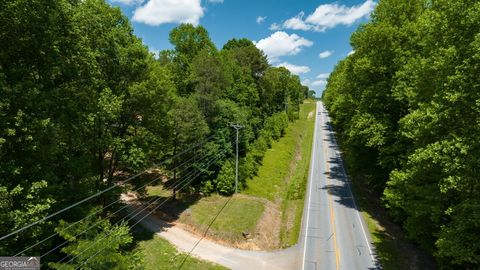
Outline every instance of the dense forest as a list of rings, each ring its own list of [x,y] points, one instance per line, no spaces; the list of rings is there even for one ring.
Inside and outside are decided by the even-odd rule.
[[[288,122],[296,118],[300,103],[309,95],[308,88],[301,85],[299,78],[285,69],[270,66],[264,54],[248,39],[231,39],[219,51],[203,27],[183,24],[173,29],[168,37],[174,49],[162,51],[156,56],[135,36],[128,20],[118,8],[113,8],[102,0],[7,0],[0,3],[0,237],[109,187],[128,176],[159,164],[161,172],[174,180],[186,171],[176,171],[178,164],[195,163],[205,172],[191,184],[188,192],[231,194],[234,190],[234,160],[235,130],[229,125],[238,123],[244,126],[241,132],[240,188],[255,173],[272,141],[280,137]],[[127,251],[132,241],[127,223],[112,222],[122,218],[117,215],[107,218],[112,208],[101,210],[128,188],[112,190],[101,196],[1,241],[0,254],[49,255],[42,258],[43,262],[56,262],[66,254],[72,255],[67,263],[73,269],[81,266],[102,246],[104,251],[85,266],[97,269],[124,269],[141,268],[140,257]],[[206,166],[194,156],[216,157]],[[48,249],[66,240],[68,244],[52,252]],[[74,222],[93,212],[97,214],[70,226]],[[52,268],[65,267],[65,261],[59,264],[49,263]],[[80,252],[92,244],[97,246],[88,252]],[[22,253],[25,248],[36,243],[40,244]],[[86,227],[89,232],[77,236]],[[47,238],[55,230],[59,235]],[[196,146],[195,152],[185,151]],[[208,141],[197,146],[202,139]]]
[[[331,114],[333,125],[338,132],[346,159],[354,181],[363,181],[381,197],[393,218],[403,226],[410,237],[435,256],[442,269],[480,269],[480,99],[480,3],[476,0],[421,0],[417,1],[397,0],[380,0],[372,16],[372,21],[361,26],[350,38],[355,52],[339,63],[330,77],[323,99]]]

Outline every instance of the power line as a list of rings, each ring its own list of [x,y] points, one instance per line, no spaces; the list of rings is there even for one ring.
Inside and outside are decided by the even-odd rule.
[[[218,212],[209,224],[201,238],[198,240],[192,248],[186,255],[180,264],[178,269],[181,269],[191,254],[198,245],[206,236],[210,228],[216,220],[220,214],[231,200],[233,198],[233,194],[225,203],[221,209]],[[237,124],[233,124],[235,125],[231,125],[236,131],[236,161],[235,182],[235,193],[237,193],[238,187],[238,148],[239,134],[239,130],[244,127],[244,126]]]
[[[25,230],[29,228],[47,220],[64,212],[96,197],[106,192],[111,190],[117,186],[117,183],[111,186],[92,195],[82,200],[64,208],[51,214],[32,223],[14,231],[4,236],[0,237],[0,241],[1,241],[9,237]],[[171,157],[167,158],[163,160],[159,163],[154,165],[153,167],[157,167],[167,161],[182,155],[187,152],[201,145],[215,136],[215,134],[210,135],[210,136],[189,148]],[[125,183],[130,181],[146,173],[148,169],[134,175],[130,177],[122,182]]]
[[[170,198],[171,200],[172,196],[170,196],[144,216],[130,227],[131,228],[132,228],[138,224],[144,219],[169,200]],[[77,257],[82,253],[88,250],[89,249],[98,242],[102,241],[104,239],[109,236],[112,232],[111,232],[101,239],[97,241],[96,241],[86,249],[81,252],[67,262],[67,264]],[[104,247],[99,250],[94,254],[85,260],[82,264],[82,265],[86,264],[89,260],[97,255],[103,250],[106,248]],[[150,206],[148,205],[139,211],[133,216],[128,219],[127,222],[131,220],[142,212]],[[185,187],[189,185],[194,179],[202,173],[199,173],[187,183],[180,188],[179,190],[181,190]],[[218,158],[214,160],[218,160],[220,158]],[[80,266],[75,269],[82,267]],[[114,224],[115,226],[118,222]],[[153,202],[151,205],[156,202]]]
[[[133,214],[133,216],[128,219],[127,222],[129,221],[142,212],[150,206],[152,205],[161,199],[162,198],[152,198],[144,207],[136,210],[130,213],[125,217],[127,217]],[[92,244],[75,256],[71,258],[67,263],[66,261],[67,265],[69,263],[81,254],[85,252],[98,242],[102,241],[104,239],[109,236],[112,232],[112,231],[108,233],[104,237],[98,240],[95,240]],[[64,261],[65,259],[69,257],[69,255],[67,255],[58,262],[59,263]],[[164,199],[166,200],[159,205],[160,206],[162,205],[172,197],[168,197],[170,198]],[[113,226],[118,224],[121,220],[111,225]],[[198,173],[195,177],[199,175]],[[192,180],[196,178],[191,179]]]
[[[102,239],[96,240],[92,244],[70,259],[66,264],[70,263],[72,261],[80,255],[88,250],[98,242],[103,240],[110,235],[113,231],[108,232]],[[131,229],[135,226],[145,218],[165,203],[170,199],[173,198],[170,196],[143,217],[130,227]],[[127,220],[127,222],[133,219],[134,218],[146,209],[151,205],[152,205],[161,199],[162,198],[157,198],[155,201],[149,204],[139,211],[134,215]],[[193,177],[179,189],[177,190],[181,190],[187,186],[202,173],[200,172],[199,172]],[[203,166],[204,169],[211,165],[214,162],[219,159],[220,159],[220,157],[216,157],[218,158],[213,159],[205,166]],[[88,258],[83,264],[84,264],[90,259],[95,256],[103,250],[105,248],[102,248],[93,255]],[[184,179],[181,183],[176,184],[177,187],[186,181],[188,179]],[[67,255],[58,262],[59,263],[66,259],[69,255]],[[121,221],[119,221],[112,225],[112,226],[116,225]]]
[[[70,241],[67,240],[61,244],[50,250],[46,253],[41,256],[42,257],[46,256],[47,255]],[[74,236],[75,238],[80,235],[81,235],[87,231],[92,228],[96,225],[100,223],[101,220],[96,223],[92,225],[88,228]],[[127,207],[128,207],[128,204],[119,209],[113,213],[110,214],[106,217],[104,219],[114,216],[116,214]],[[185,179],[189,179],[194,173],[190,173],[186,175],[184,180],[177,184],[172,184],[172,186],[182,184]],[[152,202],[154,200],[159,198],[152,197],[147,203],[148,204]],[[210,162],[212,159],[209,160],[209,161]],[[167,187],[170,188],[172,187]]]
[[[104,207],[103,207],[96,211],[81,219],[70,224],[70,225],[63,229],[59,232],[56,232],[40,241],[35,244],[28,247],[14,255],[14,257],[18,256],[27,251],[41,244],[57,235],[61,232],[65,231],[70,228],[82,221],[92,216],[97,214],[102,211],[104,211],[109,208],[109,207],[122,200],[121,198],[120,198],[115,201]],[[161,178],[161,176],[160,176],[153,179],[149,182],[140,187],[139,187],[132,191],[137,191],[149,185],[157,180]],[[173,170],[177,169],[181,167],[194,159],[196,155],[188,160],[172,169]],[[204,158],[208,156],[209,155],[206,155],[201,158],[198,160],[203,160]],[[185,170],[193,165],[194,164],[190,164],[189,166],[183,169],[184,170]],[[46,254],[41,257],[48,255]]]
[[[71,224],[66,228],[61,231],[62,232],[66,231],[69,228],[80,222],[85,219],[92,216],[97,213],[109,207],[122,199],[118,199],[118,200],[101,209],[100,209],[94,213],[89,215],[89,216],[82,218],[82,219]],[[51,249],[46,253],[45,253],[40,257],[42,258],[47,255],[56,250],[62,246],[68,243],[69,241],[67,240],[62,243]],[[101,220],[97,221],[97,222],[81,232],[75,235],[74,238],[75,238],[83,234],[100,223],[103,219]],[[127,204],[116,211],[110,214],[106,217],[104,219],[106,219],[112,217],[119,212],[129,206]],[[142,188],[159,179],[161,177],[158,177],[140,187],[133,191],[136,191]],[[15,255],[16,256],[17,256],[27,250],[41,243],[41,242],[30,247]],[[157,198],[153,197],[146,203],[149,203],[155,199]],[[60,233],[58,232],[54,234],[53,234],[47,238],[50,238]],[[193,174],[188,174],[184,177],[189,177]],[[202,161],[205,157],[209,156],[205,156],[201,159]],[[41,241],[44,242],[45,240]],[[174,185],[173,183],[172,186]]]

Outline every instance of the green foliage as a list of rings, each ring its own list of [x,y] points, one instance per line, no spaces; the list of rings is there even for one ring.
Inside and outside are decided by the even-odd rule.
[[[203,185],[200,189],[200,193],[205,196],[209,196],[210,195],[215,191],[215,187],[212,181],[208,180],[203,182]]]
[[[223,195],[230,195],[234,193],[235,191],[235,169],[233,163],[229,160],[228,160],[223,164],[222,168],[214,182],[216,186],[219,193]]]
[[[379,2],[373,15],[373,21],[362,26],[353,34],[351,40],[355,53],[340,62],[330,77],[323,98],[332,116],[334,126],[338,129],[344,152],[349,160],[354,160],[351,173],[365,179],[383,198],[393,217],[403,224],[410,237],[434,254],[441,267],[447,269],[465,268],[472,269],[479,267],[480,237],[473,232],[480,230],[478,173],[480,152],[478,120],[480,116],[479,104],[480,38],[480,4],[476,1],[418,1],[413,4],[409,1],[384,0]]]
[[[69,228],[69,223],[61,221],[56,230],[64,238],[69,241],[69,245],[62,248],[62,252],[71,256],[65,262],[59,263],[51,263],[48,265],[54,269],[143,269],[143,263],[142,258],[138,252],[127,252],[121,251],[121,248],[131,244],[133,239],[129,231],[127,224],[112,225],[106,220],[92,218],[81,222]],[[91,226],[95,226],[84,234],[80,236],[75,236]]]
[[[162,170],[175,181],[195,169],[202,173],[188,188],[194,191],[201,187],[206,194],[217,188],[224,193],[230,193],[230,170],[234,141],[232,123],[244,124],[240,137],[241,163],[245,165],[240,178],[241,184],[253,174],[273,139],[278,139],[286,125],[285,103],[288,102],[288,115],[291,120],[304,91],[298,78],[286,70],[270,67],[265,56],[251,41],[244,39],[229,41],[220,52],[216,49],[205,28],[184,23],[172,30],[170,40],[175,49],[161,52],[157,61],[134,33],[128,18],[103,0],[13,1],[0,1],[0,161],[0,236],[6,234],[115,184],[124,177],[149,167],[159,161],[179,153],[211,135],[213,140],[163,166]],[[50,235],[61,219],[72,222],[81,218],[93,208],[107,205],[124,191],[118,188],[98,199],[90,201],[5,241],[0,248],[2,254],[14,254]],[[125,248],[129,243],[126,225],[112,228],[121,240],[106,239],[115,242],[108,250],[112,258],[102,254],[90,260],[100,265],[105,261],[105,268],[125,267],[114,264],[130,257]],[[78,247],[95,240],[97,236],[90,236],[84,239],[75,239],[65,252],[74,255]],[[61,238],[54,237],[32,251],[40,254]],[[189,170],[173,170],[177,165],[191,160]],[[211,182],[218,178],[222,180],[220,186]],[[213,161],[209,166],[204,166],[206,161]]]
[[[210,38],[207,31],[204,27],[200,26],[195,27],[190,24],[181,24],[181,25],[173,29],[170,33],[169,39],[171,43],[175,48],[171,57],[172,63],[171,67],[173,71],[174,78],[178,91],[179,95],[187,95],[193,92],[194,86],[191,80],[192,66],[193,59],[202,51],[208,55],[214,54],[217,50]],[[168,60],[167,54],[163,51],[161,60]]]

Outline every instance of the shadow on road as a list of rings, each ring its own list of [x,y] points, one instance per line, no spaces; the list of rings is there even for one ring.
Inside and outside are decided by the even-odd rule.
[[[371,217],[377,229],[371,233],[373,239],[375,239],[375,246],[374,250],[376,255],[377,267],[371,269],[436,269],[436,265],[434,259],[423,250],[419,246],[407,239],[400,225],[392,221],[387,211],[380,201],[381,194],[376,194],[373,190],[368,188],[366,181],[362,175],[353,175],[354,179],[349,181],[344,165],[331,123],[332,122],[328,122],[321,128],[326,134],[324,141],[329,143],[329,149],[336,152],[335,157],[328,160],[329,170],[325,174],[332,179],[336,179],[335,184],[331,184],[324,187],[329,193],[334,196],[335,201],[348,208],[356,208],[351,194],[354,194],[357,204],[358,211],[364,212]],[[348,182],[352,189],[352,193],[349,192]]]

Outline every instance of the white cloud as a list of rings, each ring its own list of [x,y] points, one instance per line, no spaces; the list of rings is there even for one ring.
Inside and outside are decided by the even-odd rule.
[[[258,24],[262,24],[265,20],[267,17],[268,16],[258,16],[256,20],[257,25]]]
[[[140,22],[150,25],[154,25],[154,26],[166,23],[190,23],[194,25],[198,25],[200,18],[204,15],[204,11],[201,5],[201,0],[149,0],[146,4],[136,9],[133,16],[133,21]]]
[[[270,30],[274,31],[279,30],[281,29],[281,25],[277,24],[278,23],[274,23],[270,25],[269,30]]]
[[[125,5],[135,5],[143,3],[144,0],[111,0],[112,3],[119,3]]]
[[[325,80],[316,80],[312,82],[312,86],[323,86],[327,84],[327,81]]]
[[[313,45],[313,42],[295,34],[290,35],[282,31],[277,31],[268,37],[261,40],[256,43],[257,48],[261,49],[267,55],[270,62],[278,61],[278,57],[289,55],[294,55],[298,53],[305,47],[309,47]]]
[[[353,50],[349,52],[348,55],[349,56],[355,53],[355,50]]]
[[[339,25],[346,25],[348,26],[365,17],[368,17],[375,7],[376,3],[372,0],[366,0],[363,4],[350,7],[343,5],[339,5],[335,3],[331,4],[323,4],[317,7],[315,11],[304,19],[304,12],[302,11],[296,16],[285,21],[280,25],[275,23],[271,25],[279,26],[275,30],[285,29],[300,30],[306,31],[311,30],[321,32]]]
[[[283,23],[283,27],[287,29],[299,30],[303,30],[306,31],[310,30],[312,26],[311,25],[307,25],[303,20],[304,12],[300,12],[296,17],[291,18],[287,20]]]
[[[290,71],[292,73],[296,75],[302,74],[310,72],[310,68],[307,66],[298,66],[287,62],[283,62],[275,66],[278,67],[284,67]]]
[[[308,86],[310,88],[320,88],[324,87],[327,83],[327,81],[325,80],[314,80],[306,79],[302,81],[302,84]]]
[[[366,0],[362,5],[356,6],[348,7],[344,5],[339,6],[338,4],[327,4],[321,5],[310,15],[306,18],[306,22],[314,25],[320,27],[321,31],[323,28],[323,30],[334,27],[341,24],[346,25],[351,25],[356,21],[360,19],[369,15],[374,9],[376,3],[371,0]]]
[[[330,73],[321,73],[315,77],[318,79],[325,79],[329,77]]]
[[[333,54],[333,51],[326,50],[328,51],[324,51],[320,53],[319,54],[319,58],[323,59],[326,58],[327,58]]]

